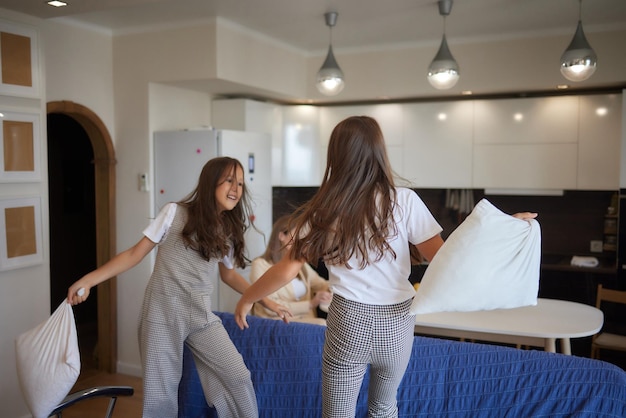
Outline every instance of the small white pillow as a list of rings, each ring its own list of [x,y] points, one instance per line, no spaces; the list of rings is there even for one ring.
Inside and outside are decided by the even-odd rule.
[[[412,303],[411,312],[417,314],[447,311],[475,311],[536,305],[539,282],[541,251],[540,227],[536,220],[520,220],[502,212],[484,198],[474,208],[470,214],[450,235],[428,266]]]
[[[26,402],[34,418],[47,418],[51,412],[67,395],[75,383],[80,373],[80,356],[75,321],[71,305],[65,300],[55,311],[50,318],[31,330],[20,335],[15,341],[17,372],[20,386]]]

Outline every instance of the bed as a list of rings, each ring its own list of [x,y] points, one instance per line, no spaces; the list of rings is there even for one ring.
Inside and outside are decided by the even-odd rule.
[[[534,350],[523,350],[507,347],[463,342],[415,336],[411,360],[398,392],[399,417],[526,417],[557,416],[626,417],[626,372],[614,365],[601,361]],[[276,320],[248,317],[250,328],[244,331],[238,328],[231,313],[217,313],[250,370],[257,395],[260,418],[299,417],[321,417],[321,356],[325,326],[299,323],[285,324]],[[200,418],[217,417],[215,410],[206,404],[190,350],[185,347],[183,375],[179,387],[179,418]],[[367,417],[367,375],[357,403],[357,417]]]

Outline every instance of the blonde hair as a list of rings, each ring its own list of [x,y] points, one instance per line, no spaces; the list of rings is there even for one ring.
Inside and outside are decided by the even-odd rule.
[[[275,265],[282,257],[282,253],[285,245],[280,240],[280,233],[289,234],[290,230],[290,216],[287,215],[282,216],[274,223],[267,247],[265,251],[261,256],[265,260]]]

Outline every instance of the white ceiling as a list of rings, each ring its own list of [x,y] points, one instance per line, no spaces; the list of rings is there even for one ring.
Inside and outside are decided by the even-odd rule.
[[[339,15],[337,23],[331,34],[334,50],[368,49],[398,44],[439,43],[443,29],[443,20],[439,15],[437,0],[66,0],[69,6],[58,8],[48,6],[44,0],[0,0],[0,7],[46,19],[72,19],[110,31],[114,34],[142,31],[165,25],[179,25],[220,17],[309,54],[323,54],[328,46],[329,34],[323,16],[326,11],[337,11]],[[573,34],[579,15],[579,0],[457,0],[446,22],[446,33],[451,47],[456,42],[534,36],[538,34]],[[626,0],[587,0],[582,3],[582,19],[586,34],[607,29],[626,29]]]

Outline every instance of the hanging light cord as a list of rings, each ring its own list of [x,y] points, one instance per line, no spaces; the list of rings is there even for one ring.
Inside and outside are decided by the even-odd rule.
[[[329,45],[333,46],[332,45],[332,31],[333,27],[332,25],[328,25],[329,27]]]
[[[443,30],[443,34],[445,37],[446,33],[446,19],[447,15],[444,14],[443,17],[443,24],[442,22]]]

